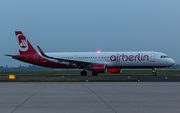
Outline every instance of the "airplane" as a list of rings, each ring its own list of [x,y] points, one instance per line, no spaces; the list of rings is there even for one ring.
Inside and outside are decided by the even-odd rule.
[[[152,76],[156,76],[155,68],[162,68],[171,66],[175,64],[175,61],[171,58],[170,58],[165,54],[160,52],[148,51],[144,51],[124,52],[99,52],[101,51],[95,52],[64,52],[44,53],[40,47],[38,45],[39,52],[36,51],[21,31],[15,31],[15,35],[16,35],[18,41],[19,53],[18,55],[12,55],[6,54],[6,56],[9,56],[17,60],[28,63],[45,67],[56,68],[77,68],[82,69],[81,73],[81,76],[85,76],[87,75],[87,71],[85,70],[89,70],[92,71],[92,75],[97,77],[98,73],[101,73],[109,72],[112,73],[121,73],[123,67],[124,68],[151,68],[153,71]]]

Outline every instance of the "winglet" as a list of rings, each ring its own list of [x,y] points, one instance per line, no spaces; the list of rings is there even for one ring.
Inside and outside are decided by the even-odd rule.
[[[39,46],[37,46],[42,56],[47,57],[48,57],[41,49]]]
[[[39,46],[37,46],[42,56],[46,56]]]

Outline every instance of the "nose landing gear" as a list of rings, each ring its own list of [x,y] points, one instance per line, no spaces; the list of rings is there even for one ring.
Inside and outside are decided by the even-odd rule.
[[[153,72],[152,75],[155,76],[156,76],[156,74],[155,69],[157,68],[152,68]]]

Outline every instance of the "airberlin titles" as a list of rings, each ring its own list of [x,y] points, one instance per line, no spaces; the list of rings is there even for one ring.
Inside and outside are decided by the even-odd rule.
[[[110,58],[111,61],[122,61],[120,60],[125,61],[149,61],[149,56],[147,55],[143,55],[143,53],[139,53],[136,55],[126,55],[123,53],[122,55],[116,54],[118,55],[111,55]]]

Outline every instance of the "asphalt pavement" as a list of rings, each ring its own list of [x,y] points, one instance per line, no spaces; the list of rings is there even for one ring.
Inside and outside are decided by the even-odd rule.
[[[0,82],[0,113],[180,113],[180,95],[179,97],[180,92],[179,87],[180,87],[180,83],[176,82]]]

